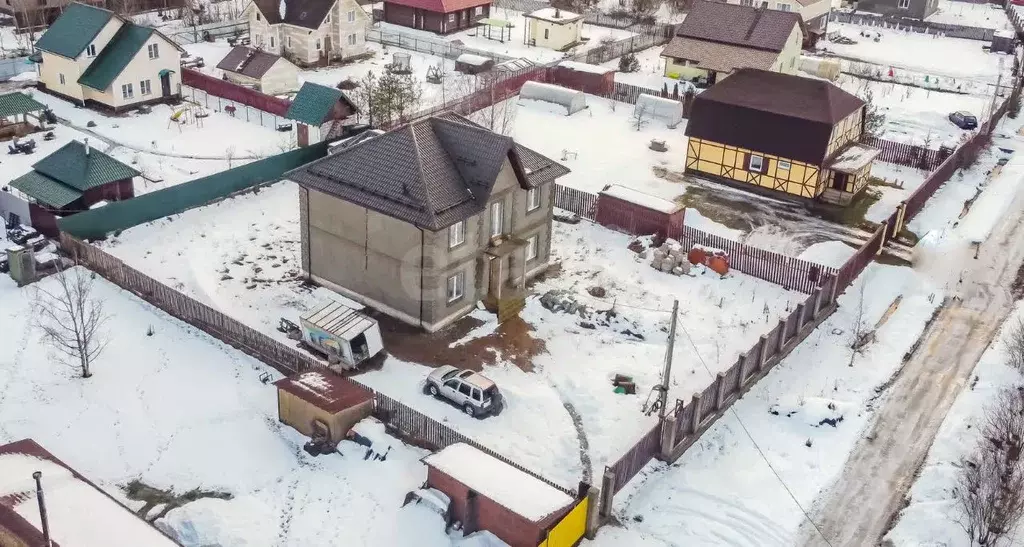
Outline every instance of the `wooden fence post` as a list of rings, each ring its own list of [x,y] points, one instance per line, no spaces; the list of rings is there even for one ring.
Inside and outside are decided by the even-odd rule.
[[[693,406],[693,412],[691,416],[691,434],[695,434],[698,430],[701,422],[701,410],[700,405],[702,394],[698,393],[693,396],[691,403]]]
[[[761,335],[759,339],[758,346],[759,344],[758,353],[758,371],[762,371],[767,360],[767,335]]]
[[[674,412],[668,413],[661,423],[661,440],[660,453],[662,461],[668,461],[673,449],[676,445],[677,423],[677,419]]]
[[[812,294],[814,305],[814,312],[812,315],[813,318],[817,318],[821,310],[821,300],[822,292],[820,288],[816,288]]]
[[[602,480],[602,485],[600,490],[602,495],[600,504],[599,515],[603,518],[607,518],[611,513],[615,488],[616,477],[612,469],[606,467]]]
[[[746,359],[745,353],[741,353],[738,358],[736,365],[738,367],[739,373],[735,388],[736,392],[740,392],[745,382],[745,374],[744,367]]]
[[[597,531],[600,526],[601,497],[601,490],[595,487],[591,486],[586,493],[586,497],[588,502],[585,530],[585,537],[592,540],[596,535]]]
[[[716,393],[716,399],[715,404],[716,410],[721,410],[725,397],[725,373],[719,372],[716,377],[717,386]]]
[[[805,303],[799,303],[796,311],[798,319],[796,332],[793,333],[794,336],[797,335],[802,328],[805,324],[804,319],[804,315]]]
[[[786,319],[780,319],[779,324],[779,336],[778,347],[777,351],[781,352],[786,343],[786,337],[787,323]]]

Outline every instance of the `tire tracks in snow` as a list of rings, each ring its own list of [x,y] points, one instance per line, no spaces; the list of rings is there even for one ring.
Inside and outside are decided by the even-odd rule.
[[[214,161],[257,160],[264,156],[259,156],[254,154],[244,155],[234,155],[229,158],[226,156],[215,156],[188,154],[179,154],[141,148],[121,142],[99,133],[89,128],[78,125],[65,118],[56,117],[61,124],[96,138],[108,145],[109,147],[106,151],[108,153],[118,147],[146,154],[170,158]]]
[[[583,475],[582,480],[588,484],[592,484],[592,462],[590,454],[589,441],[585,430],[583,426],[582,417],[568,397],[562,392],[555,382],[544,374],[545,381],[556,393],[571,419],[576,432],[579,445],[579,453]]]

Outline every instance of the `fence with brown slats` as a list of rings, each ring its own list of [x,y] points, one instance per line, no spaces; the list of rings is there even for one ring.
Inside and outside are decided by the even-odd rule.
[[[291,101],[273,96],[264,94],[252,89],[210,76],[189,68],[182,68],[181,80],[183,85],[203,90],[212,95],[236,102],[279,116],[284,116],[291,104]]]
[[[861,142],[880,150],[877,160],[930,171],[940,164],[953,150],[934,149],[897,142],[874,137],[863,137]]]
[[[661,440],[661,424],[657,423],[632,447],[612,465],[606,467],[606,474],[612,472],[615,478],[613,491],[617,493],[645,466],[659,453]]]
[[[584,219],[593,220],[596,218],[596,206],[599,195],[565,186],[556,184],[553,189],[554,197],[554,206],[574,214]]]

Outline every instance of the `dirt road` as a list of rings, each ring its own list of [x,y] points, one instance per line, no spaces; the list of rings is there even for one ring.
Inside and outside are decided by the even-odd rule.
[[[873,426],[858,443],[848,460],[843,474],[833,488],[816,501],[811,515],[833,547],[877,545],[900,509],[916,472],[926,455],[949,408],[968,380],[975,365],[1009,313],[1015,299],[1010,288],[1019,286],[1018,273],[1024,260],[1024,194],[1018,194],[1005,216],[982,247],[978,260],[968,260],[960,293],[962,300],[953,300],[940,313],[923,337],[920,346],[895,379],[876,414]],[[800,545],[819,547],[827,544],[806,521],[800,531]]]

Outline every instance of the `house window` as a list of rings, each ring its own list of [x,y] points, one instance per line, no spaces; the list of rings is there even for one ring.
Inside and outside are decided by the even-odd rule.
[[[357,41],[357,35],[355,34],[349,34],[348,37],[347,42],[348,40],[348,45],[356,45]]]
[[[503,232],[503,205],[501,201],[497,201],[491,204],[491,237],[495,237],[500,236]]]
[[[254,34],[252,40],[252,44],[257,47],[259,47],[262,43],[262,36],[259,34]]]
[[[59,81],[61,85],[65,85],[65,77],[62,73],[58,75],[59,77]]]
[[[447,301],[450,303],[461,298],[464,294],[465,276],[465,272],[459,272],[454,275],[450,276],[447,281]]]
[[[546,41],[549,37],[549,29],[544,29],[544,38]]]
[[[321,40],[320,38],[317,38],[315,42],[315,49],[319,51],[321,48],[322,47]]]
[[[140,94],[144,96],[151,94],[151,84],[150,80],[141,80],[140,83]]]
[[[455,14],[453,13],[448,15],[448,22],[450,23],[454,23],[455,21]]]
[[[157,59],[159,56],[158,44],[154,43],[153,44],[149,44],[147,48],[149,57],[151,59]]]
[[[483,8],[482,6],[478,6],[474,8],[474,15],[476,15],[478,16],[483,14]]]
[[[134,97],[133,89],[132,84],[128,83],[122,85],[122,95],[124,99],[130,99]]]
[[[465,221],[459,221],[459,222],[449,227],[448,233],[449,239],[449,248],[453,248],[462,244],[465,240]]]
[[[783,160],[779,160],[777,166],[778,170],[790,171],[791,167],[791,162]]]
[[[95,44],[89,44],[86,49],[86,53],[87,57],[95,57],[96,55],[96,48]]]
[[[256,11],[255,13],[255,17],[256,21],[261,21],[261,15],[259,11]]]
[[[540,207],[540,192],[538,188],[532,188],[528,190],[527,199],[528,197],[527,211],[534,211]]]
[[[750,155],[749,164],[749,171],[761,172],[763,168],[763,157],[758,155]]]
[[[778,3],[780,4],[777,4],[777,10],[785,12],[789,12],[791,8],[789,4],[782,3]]]
[[[910,5],[910,0],[899,0],[898,3],[898,8],[903,9],[909,9]]]
[[[287,36],[286,39],[286,46],[287,48],[291,48],[292,44],[291,40],[291,36]]]
[[[752,7],[753,5],[753,0],[740,0],[740,4],[743,6]]]
[[[355,10],[351,10],[347,12],[347,20],[350,24],[351,23],[355,22],[356,18],[356,14]]]
[[[275,40],[274,36],[270,36],[269,40],[269,44],[270,48],[275,48]]]
[[[529,261],[536,259],[538,255],[538,235],[533,235],[527,239],[526,254],[526,260]]]

